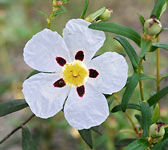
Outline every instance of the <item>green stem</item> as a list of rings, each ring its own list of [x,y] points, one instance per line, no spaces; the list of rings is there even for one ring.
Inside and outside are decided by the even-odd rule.
[[[137,128],[129,113],[127,112],[129,111],[125,111],[125,114],[130,122],[134,130],[136,135],[139,137],[141,137],[140,133],[139,133]],[[118,93],[114,93],[113,96],[117,101],[118,104],[121,104],[121,102],[119,98]]]
[[[157,48],[156,53],[156,68],[157,66],[156,74],[156,78],[157,92],[161,91],[160,90],[160,48]],[[160,118],[160,100],[158,101],[159,109],[159,120]],[[158,42],[160,42],[160,36],[158,36],[157,41]]]
[[[48,27],[48,29],[51,29],[51,24],[54,18],[54,12],[60,9],[60,6],[64,5],[63,4],[63,2],[61,1],[53,0],[52,5],[52,11],[50,15],[47,19]]]
[[[143,87],[142,82],[143,81],[139,80],[139,84],[140,90],[141,99],[143,102],[144,98]],[[142,73],[142,66],[143,58],[140,58],[138,69],[138,72],[141,73]]]

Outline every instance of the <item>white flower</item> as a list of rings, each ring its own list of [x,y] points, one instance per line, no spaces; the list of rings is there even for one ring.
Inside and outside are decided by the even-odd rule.
[[[24,59],[27,64],[34,69],[44,72],[49,72],[47,73],[40,73],[35,75],[24,81],[23,86],[23,91],[26,101],[35,115],[41,118],[48,118],[53,116],[61,110],[63,109],[66,119],[70,125],[77,129],[87,129],[91,127],[100,125],[101,123],[105,121],[109,114],[109,110],[107,101],[105,97],[102,93],[107,94],[111,94],[120,90],[124,87],[127,79],[128,66],[124,58],[120,55],[114,52],[107,52],[102,55],[92,59],[98,49],[101,48],[105,40],[105,32],[93,30],[87,27],[91,24],[86,21],[81,19],[72,19],[67,23],[65,28],[63,31],[63,38],[56,32],[46,29],[34,35],[30,41],[28,41],[24,49]]]

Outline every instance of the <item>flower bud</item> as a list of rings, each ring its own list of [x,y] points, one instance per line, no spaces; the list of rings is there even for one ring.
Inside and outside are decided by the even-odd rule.
[[[106,11],[101,15],[100,15],[98,19],[103,21],[107,21],[110,20],[111,16],[113,12],[112,9],[106,9]]]
[[[165,123],[159,122],[156,123],[151,125],[149,131],[150,136],[153,138],[160,139],[161,138],[162,139],[165,133],[164,124]]]
[[[162,26],[159,20],[158,20],[154,17],[152,18],[151,18],[145,21],[144,28],[145,33],[148,35],[152,36],[156,35],[162,30]]]

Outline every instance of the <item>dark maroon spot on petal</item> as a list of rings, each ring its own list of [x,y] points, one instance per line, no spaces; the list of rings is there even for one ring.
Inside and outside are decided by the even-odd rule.
[[[84,97],[83,96],[85,92],[85,89],[84,85],[81,86],[76,88],[77,92],[80,97]]]
[[[82,51],[78,51],[75,56],[75,59],[78,60],[83,61],[84,57],[84,52]]]
[[[89,69],[89,77],[92,78],[96,78],[99,74],[96,70],[92,69]]]
[[[61,88],[65,86],[67,84],[65,82],[62,78],[58,80],[53,84],[55,86],[53,87],[57,87]]]
[[[66,60],[64,58],[60,57],[56,57],[56,59],[57,63],[61,66],[64,66],[66,64]]]

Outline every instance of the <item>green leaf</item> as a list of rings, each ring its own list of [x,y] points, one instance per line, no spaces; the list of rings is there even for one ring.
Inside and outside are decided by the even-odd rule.
[[[36,74],[40,73],[40,71],[35,70],[33,71],[28,75],[26,79],[27,79]]]
[[[152,148],[151,150],[167,150],[168,143],[168,139],[163,140],[162,142],[158,143],[153,147]]]
[[[168,72],[166,75],[165,73],[162,77],[161,75],[160,81],[164,80],[163,79],[168,77]]]
[[[22,149],[25,150],[37,150],[37,146],[35,144],[31,134],[30,133],[29,129],[27,127],[23,126],[22,129]]]
[[[102,7],[104,8],[101,8],[95,12],[91,14],[88,16],[87,16],[86,20],[90,21],[88,22],[93,22],[95,20],[106,11],[106,7]]]
[[[165,0],[157,0],[155,4],[153,11],[152,9],[151,18],[152,16],[152,15],[156,15],[156,18],[159,19],[160,19],[161,13],[162,15],[164,4],[165,6]]]
[[[66,12],[67,12],[67,10],[64,6],[60,6],[60,9],[54,12],[54,17],[55,17]]]
[[[92,127],[91,130],[92,130],[101,136],[102,134],[100,128],[100,126],[94,126],[96,127]]]
[[[128,139],[123,139],[116,142],[115,146],[119,147],[123,147],[128,145],[137,139],[130,138],[126,138]]]
[[[151,125],[151,120],[152,116],[149,104],[146,102],[140,102],[141,111],[142,115],[142,122],[143,136],[145,139],[148,135],[149,129],[150,123]]]
[[[168,44],[166,43],[160,42],[158,43],[153,43],[152,46],[159,48],[164,48],[162,49],[168,50]]]
[[[0,117],[3,116],[7,115],[14,112],[18,111],[27,107],[28,107],[28,105],[24,99],[17,99],[19,100],[14,100],[3,102],[0,103]]]
[[[113,110],[112,109],[112,103],[114,102],[114,98],[111,96],[110,95],[107,99],[108,101],[109,111]]]
[[[121,104],[122,111],[125,111],[126,109],[131,96],[132,96],[133,93],[138,83],[138,81],[139,81],[141,76],[139,75],[141,74],[135,73],[131,76],[129,83],[128,83],[124,93],[123,96]]]
[[[47,19],[48,17],[48,15],[42,11],[38,10],[37,12],[43,16]]]
[[[168,32],[168,28],[163,28],[163,30],[167,30]]]
[[[147,140],[143,139],[139,139],[135,141],[134,141],[126,147],[125,148],[124,150],[146,150],[147,147],[149,147],[149,142],[148,144]]]
[[[121,25],[108,22],[100,22],[98,23],[92,24],[88,27],[90,28],[103,31],[108,32],[110,32],[124,36],[132,40],[139,46],[140,46],[141,38],[141,36],[134,30],[126,26]]]
[[[155,104],[162,98],[167,94],[168,94],[168,86],[167,86],[161,90],[149,98],[148,101],[149,105],[151,106]]]
[[[152,43],[152,41],[147,41],[142,38],[141,43],[141,48],[140,57],[143,58],[145,56],[146,52],[150,50]]]
[[[159,111],[160,111],[158,103],[157,103],[152,114],[152,124],[158,121],[159,119]]]
[[[135,117],[142,128],[142,116],[137,114],[135,114]]]
[[[116,39],[119,43],[120,41],[120,43],[124,48],[131,62],[134,69],[136,70],[138,66],[139,60],[138,56],[137,56],[136,52],[129,42],[123,37],[119,36],[117,36],[113,39]]]
[[[142,80],[147,79],[156,80],[156,77],[154,76],[142,74],[139,76],[141,76],[140,79]]]
[[[82,138],[88,146],[92,149],[93,147],[92,138],[92,134],[90,129],[86,129],[82,130],[78,130],[78,131]]]
[[[137,13],[137,15],[139,19],[140,23],[141,22],[143,28],[145,21],[145,20],[143,16],[139,13]]]
[[[140,111],[140,106],[139,105],[130,103],[131,104],[128,104],[126,109],[135,109]],[[110,112],[114,113],[120,111],[122,111],[121,104],[116,106],[112,109],[112,111]]]
[[[86,13],[88,8],[89,0],[85,0],[85,4],[80,18],[83,19],[84,19]]]

